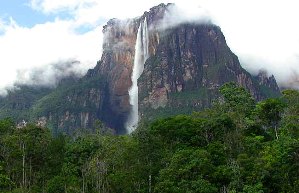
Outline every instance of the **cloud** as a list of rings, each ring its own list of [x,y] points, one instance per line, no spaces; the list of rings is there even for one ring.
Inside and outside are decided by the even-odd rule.
[[[194,23],[198,24],[203,23],[209,23],[211,22],[211,18],[210,14],[207,10],[202,7],[198,6],[191,8],[184,6],[170,5],[164,16],[164,18],[160,21],[159,26],[160,30],[166,30],[166,29],[174,27],[184,23]]]
[[[5,28],[5,23],[0,17],[0,32],[3,32]]]
[[[30,6],[34,9],[41,11],[45,13],[51,13],[63,11],[67,11],[74,10],[81,5],[84,4],[88,3],[88,0],[87,1],[75,0],[31,0],[30,2]]]
[[[17,78],[16,85],[24,85],[40,86],[53,87],[57,86],[62,79],[68,77],[80,77],[85,74],[84,73],[83,69],[80,62],[78,61],[62,61],[64,62],[59,62],[54,64],[50,64],[46,66],[42,67],[37,67],[33,69],[28,69],[18,70],[17,73]]]
[[[2,67],[0,78],[0,88],[4,88],[8,86],[12,86],[14,82],[25,82],[18,79],[22,76],[16,72],[24,72],[38,68],[48,69],[47,65],[58,63],[62,63],[65,61],[74,60],[82,62],[77,67],[83,71],[93,67],[99,59],[101,55],[101,27],[96,28],[86,33],[82,34],[76,33],[76,26],[74,25],[74,21],[64,21],[58,19],[52,22],[36,25],[32,28],[28,28],[19,26],[14,21],[4,27],[4,35],[0,36],[0,51],[1,53],[0,60]],[[41,77],[50,84],[52,79],[46,76],[47,77]]]
[[[294,88],[299,90],[299,75],[297,71],[295,69],[294,71],[290,73],[290,75],[288,79],[288,81],[283,82],[281,86],[287,88]]]

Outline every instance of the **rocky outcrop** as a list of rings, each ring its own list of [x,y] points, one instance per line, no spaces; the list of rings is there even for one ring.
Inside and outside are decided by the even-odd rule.
[[[274,76],[273,75],[269,76],[267,72],[262,70],[261,70],[255,78],[257,79],[259,85],[262,86],[266,87],[273,90],[274,91],[279,92],[280,90],[278,86]]]

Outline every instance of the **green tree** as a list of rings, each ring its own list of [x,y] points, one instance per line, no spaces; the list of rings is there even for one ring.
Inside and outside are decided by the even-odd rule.
[[[299,91],[293,90],[286,90],[282,92],[283,94],[283,98],[287,105],[287,106],[285,109],[283,118],[282,122],[282,126],[285,132],[287,132],[288,135],[291,135],[296,138],[297,137],[298,139],[299,135]]]
[[[210,156],[208,152],[204,150],[198,149],[184,149],[176,152],[171,159],[169,164],[170,165],[160,171],[160,176],[159,176],[157,184],[155,188],[155,192],[172,193],[194,192],[203,193],[210,193],[217,192],[217,188],[209,181],[212,177],[212,173],[215,168],[211,163]]]
[[[9,177],[5,172],[2,165],[3,165],[3,162],[0,162],[0,191],[10,190],[8,189],[11,187],[13,183]]]
[[[0,120],[0,136],[4,136],[3,135],[11,133],[13,130],[15,125],[13,121],[11,120],[13,119],[7,118],[6,119]]]
[[[246,88],[240,87],[236,84],[237,83],[232,82],[224,84],[220,89],[220,93],[222,94],[225,103],[222,107],[224,111],[241,113],[247,115],[249,115],[252,111],[254,109],[255,101],[249,92],[244,89]]]
[[[270,98],[260,102],[256,105],[256,108],[255,112],[258,118],[261,120],[262,124],[263,124],[274,129],[276,139],[278,139],[278,127],[280,122],[282,118],[282,114],[285,107],[286,106],[284,102],[280,99],[274,99]]]
[[[47,147],[51,138],[49,130],[31,125],[27,125],[26,127],[20,128],[12,128],[11,133],[1,137],[2,145],[1,149],[3,153],[3,159],[5,163],[5,169],[10,178],[14,181],[14,184],[19,185],[24,189],[39,191],[36,188],[43,186],[46,176],[44,172],[47,157],[46,152]]]

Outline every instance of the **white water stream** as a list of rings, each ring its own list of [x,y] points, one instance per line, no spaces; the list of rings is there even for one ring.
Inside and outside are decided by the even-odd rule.
[[[139,118],[138,111],[138,79],[141,75],[144,69],[144,64],[147,59],[148,59],[149,55],[148,47],[149,39],[147,23],[146,17],[144,21],[140,23],[140,25],[138,29],[136,41],[135,50],[134,64],[131,78],[132,82],[132,86],[129,90],[130,104],[132,107],[130,114],[126,123],[126,128],[128,133],[130,133],[136,129],[138,125]]]

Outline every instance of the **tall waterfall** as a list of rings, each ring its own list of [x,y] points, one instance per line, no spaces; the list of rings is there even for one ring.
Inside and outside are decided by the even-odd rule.
[[[149,37],[146,17],[143,22],[141,22],[138,29],[136,43],[135,47],[135,51],[134,64],[131,78],[132,82],[132,86],[129,90],[130,104],[132,107],[130,114],[126,123],[126,128],[128,133],[130,133],[135,130],[138,125],[139,118],[138,111],[138,85],[137,83],[138,79],[141,75],[144,69],[144,64],[147,59],[148,59],[149,55],[148,45],[149,43]]]

